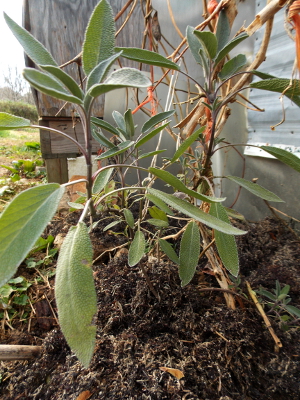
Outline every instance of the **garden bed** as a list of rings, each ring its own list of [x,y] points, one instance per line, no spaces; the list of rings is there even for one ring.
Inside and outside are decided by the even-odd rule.
[[[300,389],[299,379],[300,331],[296,325],[285,331],[281,329],[277,320],[270,318],[271,324],[282,343],[282,348],[276,352],[274,341],[254,304],[239,297],[236,310],[227,309],[222,292],[200,290],[217,287],[214,277],[206,273],[206,260],[202,259],[192,283],[181,289],[176,266],[165,259],[159,261],[154,258],[142,262],[159,297],[159,301],[151,292],[140,269],[136,267],[128,267],[126,249],[120,248],[125,238],[111,234],[102,235],[102,229],[99,225],[92,239],[97,256],[107,249],[120,247],[112,252],[106,252],[94,266],[94,275],[98,298],[98,313],[95,321],[98,328],[95,352],[89,369],[84,369],[70,350],[56,322],[53,290],[53,278],[49,278],[49,285],[39,285],[39,302],[44,301],[44,308],[40,306],[31,321],[31,327],[18,326],[15,330],[6,329],[1,338],[1,343],[42,345],[42,353],[38,358],[28,361],[1,362],[1,398],[6,400],[25,399],[57,400],[62,399],[219,399],[252,399],[273,400],[298,398]],[[270,291],[274,289],[276,280],[291,286],[290,293],[294,307],[300,305],[300,283],[299,272],[300,246],[299,239],[281,222],[267,217],[263,222],[247,224],[248,235],[238,237],[242,282],[236,290],[241,296],[248,295],[245,285],[246,279],[256,291],[261,286]],[[63,218],[57,217],[48,227],[48,233],[66,232],[76,217],[76,213]],[[160,367],[175,368],[185,375],[179,380]],[[19,273],[24,271],[24,266],[20,266]]]

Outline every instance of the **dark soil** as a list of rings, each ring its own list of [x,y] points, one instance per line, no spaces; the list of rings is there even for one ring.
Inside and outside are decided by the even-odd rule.
[[[300,330],[296,325],[287,331],[282,330],[276,318],[269,319],[283,346],[279,352],[275,351],[274,341],[253,303],[240,299],[235,310],[228,309],[224,302],[223,294],[217,291],[201,292],[200,289],[218,287],[214,277],[204,273],[206,260],[200,264],[195,278],[186,288],[181,288],[176,265],[166,261],[145,262],[144,266],[160,300],[152,294],[140,269],[128,267],[126,249],[122,248],[105,254],[93,268],[98,297],[98,328],[95,352],[89,369],[84,369],[70,350],[49,308],[40,306],[40,310],[28,332],[8,331],[2,335],[2,343],[41,344],[43,348],[41,356],[31,361],[1,362],[0,375],[2,379],[0,392],[2,400],[30,399],[43,400],[125,399],[214,400],[283,400],[300,398]],[[291,286],[292,305],[300,307],[300,241],[286,226],[272,219],[267,219],[261,222],[247,225],[248,234],[238,238],[241,264],[241,284],[238,292],[246,295],[245,280],[249,282],[255,291],[261,286],[268,290],[274,290],[276,280]],[[97,251],[96,258],[106,250],[122,245],[125,240],[108,234],[102,239],[99,232],[93,239]],[[175,368],[183,372],[184,377],[178,381],[169,372],[161,371],[161,367]],[[54,309],[52,279],[44,290]],[[69,218],[61,220],[60,230],[65,231],[72,222]]]

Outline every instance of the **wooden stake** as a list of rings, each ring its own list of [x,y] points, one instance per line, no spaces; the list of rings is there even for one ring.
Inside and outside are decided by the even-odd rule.
[[[39,356],[42,350],[41,346],[19,345],[0,345],[0,360],[12,361],[13,360],[25,360],[35,358]]]
[[[275,333],[268,318],[263,309],[257,298],[255,293],[252,289],[248,281],[246,283],[249,294],[262,317],[270,333],[274,340],[275,344],[275,352],[279,352],[279,348],[281,348],[282,344],[280,340]]]

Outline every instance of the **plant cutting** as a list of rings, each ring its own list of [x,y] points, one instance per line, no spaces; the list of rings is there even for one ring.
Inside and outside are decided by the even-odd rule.
[[[125,208],[126,200],[122,194],[120,208],[127,223],[133,233],[128,262],[131,267],[138,264],[145,253],[147,240],[156,241],[171,260],[178,264],[182,286],[187,285],[193,278],[200,255],[207,254],[212,271],[224,292],[229,290],[227,275],[212,246],[215,241],[223,265],[232,275],[237,276],[239,271],[237,251],[234,236],[246,233],[230,225],[229,212],[221,203],[225,199],[214,196],[211,158],[220,142],[219,136],[226,117],[226,107],[243,87],[222,93],[228,82],[238,75],[260,74],[256,71],[239,72],[245,65],[245,56],[240,55],[226,62],[226,58],[232,49],[248,36],[245,32],[230,40],[230,24],[225,10],[220,11],[216,32],[201,32],[191,27],[187,27],[187,40],[195,60],[204,70],[204,83],[192,81],[197,84],[203,117],[203,127],[184,134],[174,155],[159,168],[154,164],[146,170],[150,178],[143,183],[138,174],[137,185],[130,187],[126,185],[126,169],[144,170],[139,165],[139,160],[146,157],[153,157],[163,150],[154,150],[148,154],[139,154],[139,147],[166,127],[173,112],[165,111],[150,118],[141,129],[136,139],[134,122],[131,110],[127,110],[124,115],[114,111],[116,127],[93,118],[91,110],[96,97],[116,89],[127,87],[149,88],[153,83],[137,69],[125,68],[109,73],[111,66],[120,57],[127,57],[133,60],[179,71],[178,64],[147,50],[115,47],[113,14],[107,0],[101,0],[95,9],[88,25],[82,50],[83,69],[86,75],[85,90],[81,87],[59,67],[49,52],[25,30],[17,25],[6,15],[6,21],[28,55],[40,69],[24,69],[24,77],[35,88],[46,94],[75,104],[82,123],[85,139],[84,147],[72,138],[85,158],[87,167],[87,200],[77,226],[71,228],[60,251],[57,268],[55,289],[60,325],[68,343],[84,366],[89,365],[94,349],[96,327],[92,322],[96,309],[96,296],[91,269],[93,253],[87,225],[84,221],[88,211],[92,219],[96,215],[98,206],[114,193],[137,192],[140,205],[139,217],[136,222],[129,209]],[[37,187],[24,192],[17,196],[1,215],[0,228],[1,249],[0,286],[11,278],[46,226],[55,213],[66,186],[53,183]],[[179,257],[165,237],[157,235],[146,239],[143,224],[146,220],[161,229],[168,226],[168,220],[175,209],[189,218],[182,232]],[[91,150],[92,135],[103,146],[109,148],[97,160],[103,160],[118,156],[118,164],[104,166],[92,177]],[[282,201],[277,196],[258,185],[238,177],[227,177],[239,185],[268,201]],[[28,120],[0,112],[0,129],[17,129],[32,126]],[[264,149],[299,171],[299,163],[287,152],[271,148]],[[121,187],[98,196],[110,181],[113,169],[118,169]],[[183,174],[188,177],[184,182],[167,170],[170,165],[184,163],[188,173]],[[174,195],[152,187],[157,178],[176,189]],[[264,89],[274,88],[273,77],[261,74]],[[288,87],[281,79],[275,82],[276,91],[282,92]],[[116,138],[115,144],[108,140],[102,130],[112,133]],[[226,292],[227,305],[234,307],[233,297]],[[294,90],[292,100],[297,100],[299,95]],[[44,128],[65,136],[63,132],[48,128]],[[152,219],[146,217],[148,209]],[[284,94],[290,96],[289,88]],[[200,246],[201,241],[204,246],[202,252]],[[149,201],[155,205],[149,208]]]

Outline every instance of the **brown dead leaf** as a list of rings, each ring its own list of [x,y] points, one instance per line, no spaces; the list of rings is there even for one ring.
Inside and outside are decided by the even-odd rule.
[[[77,400],[85,400],[89,399],[92,394],[91,392],[87,390],[87,391],[82,392],[76,399]]]
[[[159,369],[165,372],[167,372],[174,376],[175,378],[179,380],[184,377],[184,376],[183,372],[178,369],[176,369],[165,367],[159,367]]]

